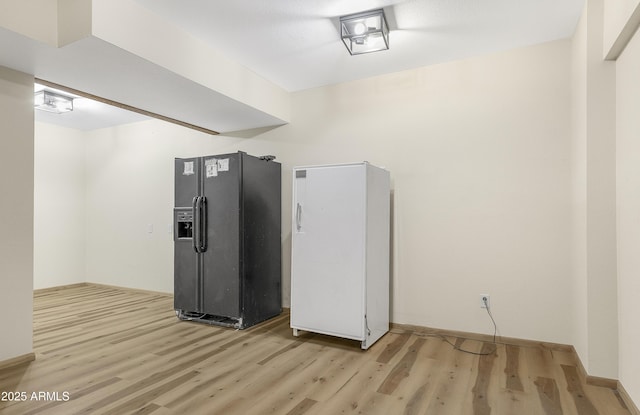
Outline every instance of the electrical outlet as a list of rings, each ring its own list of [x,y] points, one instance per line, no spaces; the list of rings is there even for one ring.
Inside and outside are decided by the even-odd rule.
[[[483,308],[490,308],[490,295],[486,294],[480,294],[480,307]]]

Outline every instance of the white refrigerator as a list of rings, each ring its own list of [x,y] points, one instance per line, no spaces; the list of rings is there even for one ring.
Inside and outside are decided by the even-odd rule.
[[[293,172],[292,258],[291,299],[291,327],[295,336],[300,330],[326,334],[360,341],[362,349],[367,349],[389,330],[389,283],[390,219],[390,173],[386,170],[363,162],[350,164],[294,167]]]

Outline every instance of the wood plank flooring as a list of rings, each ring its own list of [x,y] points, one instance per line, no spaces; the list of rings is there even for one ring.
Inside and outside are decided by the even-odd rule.
[[[172,309],[172,296],[93,285],[36,292],[34,303],[34,362],[0,371],[0,392],[6,398],[13,393],[14,402],[0,401],[0,413],[4,415],[55,414],[254,414],[313,415],[339,414],[516,415],[630,415],[615,390],[585,384],[579,377],[572,354],[539,346],[528,347],[486,343],[450,337],[449,341],[466,350],[490,353],[484,356],[472,355],[456,350],[441,338],[395,329],[366,351],[361,351],[357,342],[309,333],[293,338],[287,313],[245,331],[178,321]]]

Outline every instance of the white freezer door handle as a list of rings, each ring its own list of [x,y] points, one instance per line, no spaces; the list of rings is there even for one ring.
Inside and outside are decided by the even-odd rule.
[[[296,227],[298,232],[300,232],[301,228],[302,212],[302,207],[300,203],[297,203],[296,212]]]

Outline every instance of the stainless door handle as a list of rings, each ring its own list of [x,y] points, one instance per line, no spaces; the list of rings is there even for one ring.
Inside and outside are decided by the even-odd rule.
[[[301,223],[302,217],[301,219],[302,211],[302,207],[300,203],[297,203],[296,212],[296,226],[298,233],[301,229]]]

